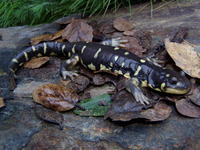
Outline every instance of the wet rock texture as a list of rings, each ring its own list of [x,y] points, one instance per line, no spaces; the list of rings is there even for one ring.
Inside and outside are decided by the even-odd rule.
[[[53,22],[53,24],[30,27],[25,26],[0,29],[1,40],[0,43],[0,97],[4,97],[5,107],[0,108],[0,150],[17,150],[21,149],[28,150],[42,150],[46,149],[53,150],[63,150],[61,149],[77,150],[81,149],[86,150],[121,150],[125,149],[138,150],[170,150],[174,149],[179,150],[198,150],[200,146],[200,120],[180,116],[174,111],[168,120],[161,122],[152,123],[136,121],[122,122],[114,122],[96,117],[82,117],[74,115],[70,112],[62,113],[62,131],[57,124],[53,124],[40,120],[35,113],[35,105],[33,101],[30,97],[30,90],[22,87],[28,86],[33,87],[48,82],[54,82],[58,74],[58,61],[52,60],[42,68],[33,70],[30,72],[25,69],[19,73],[20,77],[18,80],[18,88],[16,89],[14,97],[8,90],[8,77],[5,73],[9,60],[23,47],[27,46],[31,37],[46,33],[53,33],[59,29],[59,24]],[[150,17],[150,9],[143,10],[142,12],[136,13],[130,18],[134,22],[135,26],[151,32],[154,36],[163,38],[169,35],[169,31],[175,30],[178,26],[189,27],[189,33],[188,40],[195,43],[200,43],[199,39],[200,35],[200,2],[197,0],[191,0],[190,2],[174,3],[170,3],[165,6],[161,7],[153,12],[153,18]],[[128,16],[129,13],[123,11],[119,13],[122,16]],[[44,72],[42,77],[40,72]],[[144,6],[139,6],[137,8],[141,8]],[[113,19],[108,17],[105,19]]]

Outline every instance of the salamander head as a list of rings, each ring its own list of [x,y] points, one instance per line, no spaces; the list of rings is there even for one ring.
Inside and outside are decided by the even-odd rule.
[[[165,69],[160,72],[158,71],[152,71],[149,76],[148,79],[149,87],[153,88],[155,90],[167,93],[174,94],[186,94],[191,89],[191,85],[189,80],[183,75],[180,74],[174,71],[166,69]]]

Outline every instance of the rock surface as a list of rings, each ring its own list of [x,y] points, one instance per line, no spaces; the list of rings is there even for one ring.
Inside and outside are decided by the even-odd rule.
[[[0,150],[16,150],[23,149],[28,150],[32,149],[36,150],[43,149],[52,149],[56,150],[69,149],[84,149],[91,150],[95,149],[118,150],[126,149],[137,150],[143,150],[147,149],[154,150],[170,150],[174,149],[179,150],[198,150],[200,146],[200,120],[183,117],[179,115],[174,111],[170,118],[166,121],[154,123],[147,123],[136,121],[132,121],[127,123],[115,122],[101,118],[87,117],[79,117],[69,112],[63,113],[64,120],[63,125],[64,129],[60,131],[58,126],[42,121],[36,117],[34,110],[35,110],[33,100],[26,95],[22,98],[17,98],[12,96],[8,89],[8,77],[5,73],[9,60],[23,47],[28,46],[31,37],[42,34],[55,32],[59,29],[59,25],[55,23],[52,24],[42,25],[34,27],[23,26],[0,29],[1,40],[0,43],[0,97],[4,97],[6,105],[6,107],[0,108]],[[147,8],[141,12],[137,12],[129,18],[134,22],[136,28],[142,28],[153,33],[157,37],[165,38],[173,30],[180,26],[189,27],[189,33],[188,40],[195,43],[200,43],[199,36],[200,38],[200,2],[197,0],[192,0],[189,2],[173,3],[154,5],[153,18],[150,17],[150,9]],[[53,74],[58,72],[58,65],[50,65],[44,70],[45,74],[39,79],[40,73],[36,74],[37,70],[31,72],[30,82],[33,79],[37,79],[37,83],[46,82],[48,77],[53,81],[55,80],[55,76]],[[19,75],[19,87],[24,84],[30,74],[21,72]],[[118,15],[128,17],[129,13],[122,10]],[[108,15],[104,18],[98,20],[114,19]],[[141,8],[145,5],[137,6],[137,8]],[[20,94],[24,95],[24,91]]]

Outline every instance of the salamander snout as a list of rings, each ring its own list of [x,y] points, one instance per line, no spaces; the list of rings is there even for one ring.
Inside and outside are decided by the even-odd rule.
[[[164,83],[166,84],[164,89],[163,87],[164,92],[174,94],[183,94],[187,93],[191,89],[191,85],[189,80],[183,75],[180,74],[176,72],[174,72],[170,70],[171,71],[166,71],[169,73],[167,74],[166,75],[165,81]]]

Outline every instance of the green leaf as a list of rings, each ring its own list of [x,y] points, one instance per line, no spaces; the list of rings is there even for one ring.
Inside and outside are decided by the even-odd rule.
[[[85,109],[86,110],[82,110],[78,108],[76,108],[73,112],[78,115],[83,116],[104,116],[106,112],[107,112],[109,108],[111,103],[111,99],[110,95],[106,94],[102,94],[104,95],[97,96],[89,99],[85,99],[78,103],[78,105]],[[105,105],[102,105],[103,104]]]

